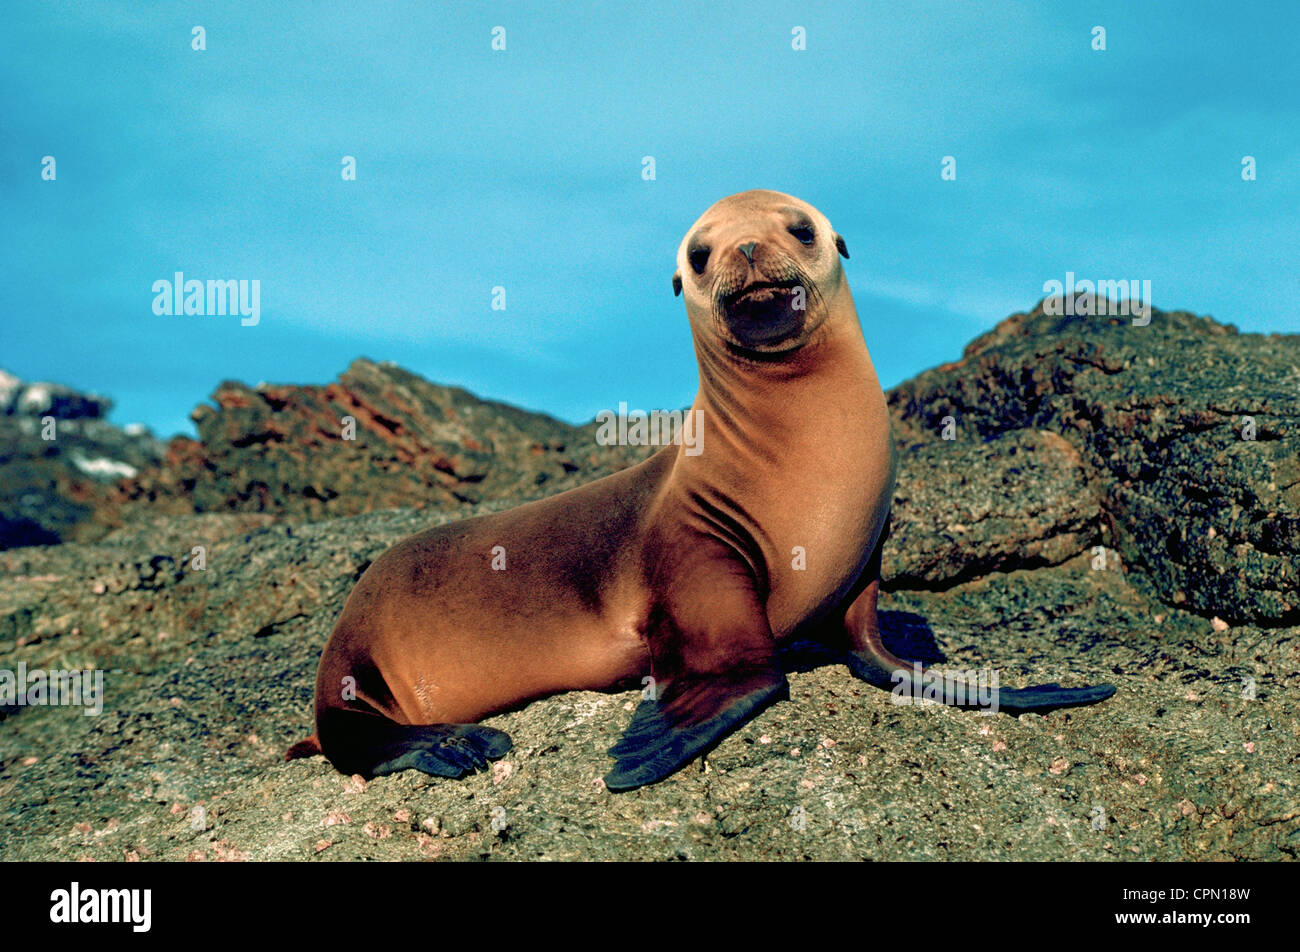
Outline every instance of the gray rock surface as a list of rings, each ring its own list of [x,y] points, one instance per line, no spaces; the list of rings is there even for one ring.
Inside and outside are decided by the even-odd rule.
[[[68,708],[25,707],[0,720],[0,858],[13,859],[623,859],[838,859],[1294,859],[1300,846],[1299,740],[1295,713],[1297,629],[1225,628],[1188,612],[1154,608],[1110,555],[1110,569],[1097,572],[1087,554],[1053,567],[994,574],[941,591],[898,591],[884,598],[886,631],[895,650],[964,670],[996,664],[1003,683],[1115,681],[1120,693],[1099,707],[1019,717],[897,705],[806,643],[787,652],[793,695],[669,781],[628,794],[612,795],[600,786],[609,747],[630,718],[636,694],[565,694],[488,721],[512,734],[516,749],[490,774],[450,782],[409,773],[363,783],[339,774],[321,758],[283,763],[283,749],[309,731],[310,693],[318,651],[351,584],[370,558],[429,519],[425,513],[394,511],[297,527],[195,526],[193,535],[164,549],[138,541],[23,550],[0,555],[3,654],[34,667],[95,665],[107,670],[105,711],[93,718]],[[191,571],[184,556],[195,537],[209,542],[208,569]]]
[[[1099,541],[1102,533],[1099,487],[1091,471],[1071,444],[1051,431],[1016,430],[998,436],[986,443],[970,440],[924,443],[902,453],[891,518],[891,534],[885,549],[882,571],[886,588],[939,588],[995,571],[1059,564]]]

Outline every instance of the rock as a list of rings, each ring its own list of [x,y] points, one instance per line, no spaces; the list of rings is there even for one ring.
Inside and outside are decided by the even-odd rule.
[[[53,383],[26,383],[0,370],[0,549],[22,546],[54,544],[66,540],[95,538],[105,530],[95,519],[112,498],[114,482],[160,460],[162,447],[145,428],[119,428],[106,420],[112,401]]]
[[[1128,566],[1141,566],[1165,601],[1226,618],[1275,625],[1300,621],[1300,348],[1300,336],[1240,334],[1234,328],[1183,312],[1152,311],[1150,326],[1133,326],[1127,318],[1048,316],[1041,303],[1031,313],[1014,315],[968,345],[961,361],[927,371],[888,394],[900,438],[906,443],[934,444],[948,416],[962,440],[981,442],[1022,430],[1047,430],[1058,434],[1079,449],[1090,484],[1098,486],[1102,519]]]
[[[121,483],[117,521],[122,525],[137,517],[142,506],[156,512],[257,512],[295,520],[345,516],[405,505],[463,511],[466,505],[491,500],[520,500],[547,495],[620,469],[649,455],[641,447],[598,447],[591,427],[581,428],[504,404],[482,400],[461,389],[435,385],[396,366],[357,359],[336,383],[320,386],[223,383],[213,395],[215,406],[202,405],[193,412],[200,439],[173,438],[164,461]]]
[[[0,370],[0,415],[34,418],[50,415],[62,420],[79,419],[101,419],[106,417],[112,405],[112,401],[102,396],[80,392],[61,384],[45,382],[24,382],[4,370]]]
[[[902,454],[891,519],[891,532],[883,556],[883,584],[888,588],[942,587],[993,572],[1063,563],[1092,545],[1101,536],[1101,514],[1094,474],[1071,444],[1050,431],[1017,430],[980,443],[968,439],[920,444]]]

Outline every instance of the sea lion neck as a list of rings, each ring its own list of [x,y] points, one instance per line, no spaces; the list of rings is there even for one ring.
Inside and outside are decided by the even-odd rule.
[[[827,321],[802,347],[781,355],[750,355],[738,352],[716,336],[696,337],[695,347],[699,371],[699,392],[694,406],[703,410],[709,426],[751,443],[769,437],[776,439],[818,412],[828,386],[846,391],[869,390],[876,379],[858,322],[854,321]]]

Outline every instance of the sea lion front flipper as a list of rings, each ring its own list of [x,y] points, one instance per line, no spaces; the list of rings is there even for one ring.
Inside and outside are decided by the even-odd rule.
[[[774,702],[789,699],[788,682],[780,670],[774,668],[679,679],[667,688],[663,699],[648,697],[642,700],[623,736],[608,752],[618,761],[604,779],[607,788],[613,791],[630,790],[665,778],[699,755],[708,751],[725,737]]]

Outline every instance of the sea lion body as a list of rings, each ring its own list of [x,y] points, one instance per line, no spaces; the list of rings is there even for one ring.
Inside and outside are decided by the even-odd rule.
[[[887,409],[840,262],[848,250],[820,211],[788,195],[760,190],[723,199],[693,225],[680,247],[673,289],[684,294],[700,370],[700,391],[691,409],[701,452],[669,445],[641,464],[568,492],[509,510],[432,528],[400,542],[373,563],[351,594],[322,656],[316,687],[317,737],[291,749],[291,756],[322,750],[342,770],[370,775],[411,768],[454,777],[508,751],[507,735],[471,722],[544,696],[570,690],[606,690],[653,684],[622,741],[610,750],[619,761],[605,782],[615,790],[660,780],[788,692],[775,647],[794,636],[812,636],[846,649],[853,673],[879,684],[883,672],[910,667],[881,646],[875,611],[881,537],[892,500],[896,463]]]

